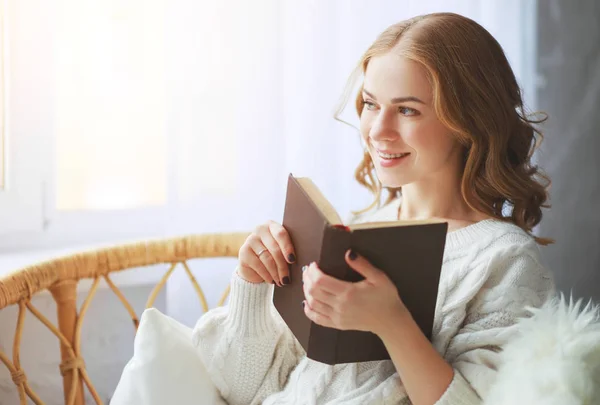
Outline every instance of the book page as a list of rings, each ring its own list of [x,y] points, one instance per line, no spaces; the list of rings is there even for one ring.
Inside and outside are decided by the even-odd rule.
[[[436,224],[445,222],[445,221],[433,219],[427,220],[400,220],[396,221],[374,222],[370,222],[360,223],[349,225],[350,230],[368,229],[381,228],[401,226],[412,226],[419,225]]]
[[[335,225],[339,225],[344,223],[335,209],[332,205],[324,196],[318,188],[311,179],[307,178],[296,178],[297,181],[310,198],[315,204],[325,217],[330,224]]]

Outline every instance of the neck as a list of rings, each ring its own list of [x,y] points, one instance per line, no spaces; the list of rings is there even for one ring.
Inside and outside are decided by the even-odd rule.
[[[408,184],[402,187],[402,203],[399,215],[399,220],[418,220],[436,218],[462,220],[471,220],[477,214],[470,208],[469,208],[461,193],[460,178],[457,176],[453,178],[440,178],[432,180],[426,180]]]

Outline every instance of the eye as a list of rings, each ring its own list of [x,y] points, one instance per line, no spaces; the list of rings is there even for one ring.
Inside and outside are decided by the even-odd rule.
[[[364,106],[367,110],[374,110],[376,107],[374,103],[370,101],[366,100],[363,100]]]
[[[419,114],[420,113],[416,110],[412,108],[408,107],[399,107],[398,110],[399,113],[406,116],[415,116]]]

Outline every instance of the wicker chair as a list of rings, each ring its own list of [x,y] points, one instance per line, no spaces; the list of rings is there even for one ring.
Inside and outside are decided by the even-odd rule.
[[[129,313],[137,330],[138,317],[130,304],[110,278],[110,273],[140,267],[163,263],[170,264],[169,268],[149,296],[146,307],[153,307],[154,300],[178,264],[182,265],[199,297],[204,311],[209,309],[202,290],[189,268],[187,261],[198,258],[235,257],[248,234],[243,233],[195,235],[177,238],[127,244],[80,253],[32,265],[0,278],[0,310],[12,305],[18,306],[18,315],[11,361],[6,354],[0,351],[0,359],[8,369],[17,388],[21,404],[27,404],[27,396],[37,405],[44,403],[28,385],[25,371],[20,366],[20,343],[27,309],[56,336],[60,343],[61,363],[59,367],[63,380],[65,405],[84,405],[83,383],[98,405],[102,402],[89,377],[81,353],[81,329],[86,312],[102,278],[116,295]],[[31,302],[31,296],[48,289],[56,303],[58,326],[53,325]],[[92,286],[78,314],[76,302],[76,291],[78,282],[83,279],[92,279]],[[229,287],[224,292],[218,304],[223,305],[229,293]]]

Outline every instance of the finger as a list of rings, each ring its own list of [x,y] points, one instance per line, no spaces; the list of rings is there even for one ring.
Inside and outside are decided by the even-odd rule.
[[[334,311],[333,307],[327,303],[317,299],[312,295],[310,294],[305,297],[305,300],[312,310],[328,316],[330,316]]]
[[[350,267],[356,271],[363,276],[366,280],[371,281],[376,281],[380,279],[384,273],[371,264],[367,259],[362,256],[351,250],[348,250],[346,253],[345,258]]]
[[[309,278],[312,285],[329,293],[334,295],[341,294],[348,288],[348,282],[342,281],[328,275],[321,270],[315,262],[312,262],[304,272],[305,273],[305,277]]]
[[[325,303],[321,301],[315,299],[311,296],[307,296],[305,301],[307,305],[311,308],[310,309],[319,314],[324,315],[331,319],[331,317],[333,314],[333,308]]]
[[[333,328],[334,326],[333,322],[327,315],[317,312],[310,307],[304,300],[303,302],[305,315],[311,320],[317,324],[322,326],[329,327]]]
[[[263,235],[261,235],[261,241],[268,250],[275,263],[278,276],[277,275],[277,280],[279,284],[290,284],[289,271],[288,264],[286,260],[279,244],[272,235],[268,231]]]
[[[312,296],[313,298],[331,306],[331,304],[337,296],[321,288],[315,287],[305,271],[303,274],[303,290],[305,297]]]
[[[264,268],[258,269],[255,267],[251,267],[247,265],[240,264],[239,267],[256,273],[257,274],[267,283],[271,284],[275,284],[275,283],[270,276],[270,274]]]
[[[272,255],[266,246],[262,242],[262,240],[257,238],[257,239],[252,241],[250,245],[253,253],[256,258],[260,262],[270,275],[271,279],[279,286],[281,286],[276,263]]]
[[[270,222],[269,225],[270,232],[279,245],[280,248],[285,258],[288,263],[294,263],[296,260],[295,250],[288,232],[282,225],[275,222]]]
[[[314,299],[318,300],[326,304],[331,307],[334,307],[334,303],[337,297],[337,295],[332,294],[328,292],[318,288],[312,288],[308,285],[304,283],[303,288],[304,295],[308,298],[310,295]]]
[[[255,272],[266,282],[269,283],[274,284],[274,280],[267,269],[256,255],[253,246],[253,239],[251,239],[240,249],[239,256],[240,262],[240,266]]]

